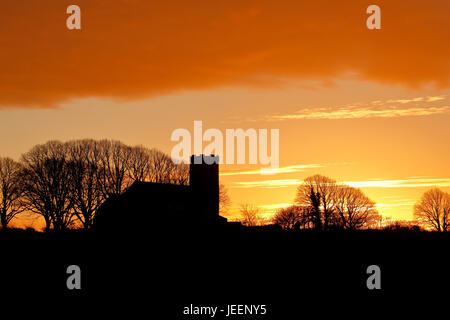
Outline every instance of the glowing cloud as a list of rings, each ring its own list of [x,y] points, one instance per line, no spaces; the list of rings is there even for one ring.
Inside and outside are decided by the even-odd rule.
[[[275,203],[277,204],[273,204],[259,205],[258,207],[264,210],[273,211],[283,208],[285,208],[293,205],[291,204],[293,203]]]
[[[344,183],[357,188],[413,188],[436,187],[450,187],[450,178],[418,178],[416,179],[410,179],[388,180],[377,180],[355,181],[348,181],[344,182]]]
[[[378,179],[359,181],[344,181],[343,183],[352,187],[359,188],[414,188],[437,187],[450,187],[450,178],[422,178],[412,179],[406,178],[408,179],[386,180],[378,180]],[[234,183],[237,187],[246,188],[252,188],[256,187],[263,188],[280,188],[301,185],[303,181],[296,179],[282,179],[278,180],[267,180],[257,181],[235,182]]]
[[[257,170],[232,171],[227,171],[219,173],[222,176],[247,175],[257,175],[274,174],[287,173],[300,172],[309,169],[320,168],[324,166],[317,164],[305,164],[303,165],[296,165],[288,166],[277,168],[264,168]]]
[[[253,188],[257,187],[262,188],[280,188],[298,185],[302,183],[302,181],[298,179],[285,179],[281,180],[269,180],[259,181],[241,182],[237,182],[233,183],[238,187],[243,188]]]
[[[67,2],[58,0],[2,0],[0,14],[2,47],[0,54],[2,65],[0,81],[0,105],[4,107],[51,107],[69,99],[92,97],[110,97],[129,100],[138,99],[187,90],[193,90],[235,86],[279,87],[285,79],[312,80],[328,83],[350,73],[361,79],[416,88],[425,85],[433,85],[439,88],[450,88],[448,39],[450,39],[449,0],[436,0],[384,1],[382,5],[384,27],[380,30],[368,30],[365,25],[367,1],[356,0],[331,2],[326,0],[307,1],[274,0],[247,1],[221,1],[199,0],[194,3],[182,0],[166,1],[129,0],[104,1],[77,0],[77,5],[81,8],[82,22],[81,30],[67,30],[65,23]]]
[[[265,117],[266,120],[271,121],[294,119],[349,119],[372,118],[391,118],[413,116],[427,116],[441,114],[450,114],[450,107],[445,105],[444,106],[428,105],[417,105],[425,102],[431,103],[447,99],[446,95],[440,96],[419,97],[408,99],[403,99],[377,100],[366,103],[356,103],[352,105],[334,106],[314,108],[303,108],[292,114],[273,115]],[[397,103],[403,105],[400,107],[392,104]],[[403,106],[407,104],[415,104],[412,106]]]
[[[391,107],[392,108],[378,109],[373,109],[362,107],[358,107],[353,107],[334,108],[326,109],[304,109],[294,114],[274,116],[270,120],[301,119],[347,119],[370,118],[390,118],[406,116],[426,116],[438,114],[450,114],[450,106],[436,107],[399,108]]]

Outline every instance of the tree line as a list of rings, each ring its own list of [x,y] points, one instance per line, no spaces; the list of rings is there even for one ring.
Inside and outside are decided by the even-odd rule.
[[[63,230],[77,226],[87,229],[91,228],[100,205],[111,196],[120,194],[135,181],[143,181],[189,185],[189,166],[185,164],[174,164],[170,157],[161,151],[140,146],[128,146],[119,141],[83,139],[64,142],[52,141],[36,146],[21,156],[19,161],[0,157],[0,223],[3,229],[19,214],[26,212],[42,217],[45,222],[45,229]],[[308,176],[298,188],[294,206],[280,209],[274,216],[271,222],[280,226],[284,229],[309,229],[322,230],[342,229],[355,230],[380,226],[381,218],[374,203],[360,190],[321,175]],[[434,188],[425,192],[414,208],[414,216],[419,224],[428,229],[445,232],[450,230],[450,194]],[[242,224],[249,226],[265,223],[259,215],[259,208],[246,204],[241,206]],[[219,192],[220,214],[226,213],[231,202],[225,187],[220,185]]]
[[[280,209],[274,216],[272,222],[287,230],[298,229],[308,229],[323,230],[340,229],[353,230],[375,228],[380,227],[382,217],[377,211],[375,202],[371,200],[359,189],[337,182],[330,178],[320,175],[315,175],[305,179],[303,184],[298,187],[294,206]],[[411,227],[414,229],[422,227],[426,229],[441,232],[446,232],[450,230],[450,194],[434,188],[424,193],[414,207],[414,215],[417,226]],[[248,216],[247,211],[242,211],[243,216]],[[401,229],[400,223],[393,229]]]
[[[327,231],[333,229],[341,229],[354,230],[373,227],[379,223],[381,217],[376,208],[376,204],[363,193],[360,189],[354,188],[345,184],[339,183],[332,179],[321,175],[314,175],[305,179],[303,184],[298,187],[294,205],[290,207],[280,209],[273,218],[274,223],[280,225],[285,229],[311,229]]]
[[[2,228],[6,228],[13,218],[24,211],[41,216],[44,220],[46,229],[64,230],[78,224],[87,230],[92,226],[96,213],[101,204],[108,198],[121,193],[135,181],[147,181],[161,183],[169,183],[185,185],[189,183],[189,166],[184,164],[175,165],[169,156],[156,149],[151,149],[141,146],[128,146],[119,141],[111,140],[98,140],[86,139],[64,142],[52,141],[36,146],[22,155],[18,162],[10,158],[0,158],[0,217]]]

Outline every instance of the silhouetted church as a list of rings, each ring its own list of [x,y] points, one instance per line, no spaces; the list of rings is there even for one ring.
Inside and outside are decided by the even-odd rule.
[[[147,228],[156,225],[174,226],[208,224],[222,224],[228,221],[219,215],[219,174],[218,157],[201,155],[191,157],[189,185],[181,185],[136,181],[121,195],[110,197],[100,208],[94,223],[96,228],[105,230],[112,229],[133,229],[137,227]]]

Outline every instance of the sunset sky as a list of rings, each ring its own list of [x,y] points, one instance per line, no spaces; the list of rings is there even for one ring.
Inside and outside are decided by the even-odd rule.
[[[193,120],[202,120],[204,128],[280,129],[280,170],[274,175],[259,175],[260,165],[227,165],[221,167],[221,182],[228,188],[232,203],[231,218],[243,202],[259,206],[268,216],[276,209],[293,203],[296,188],[304,178],[314,174],[322,174],[360,188],[376,203],[381,214],[398,219],[411,219],[413,206],[423,192],[435,186],[450,192],[450,125],[450,4],[449,0],[375,1],[229,1],[49,0],[1,0],[0,8],[0,155],[17,159],[34,145],[55,139],[106,138],[117,139],[131,145],[140,144],[170,152],[175,143],[170,140],[171,133],[179,127],[193,131]],[[66,7],[72,4],[81,6],[82,30],[67,30],[66,25]],[[366,7],[376,3],[381,9],[381,30],[366,29]]]

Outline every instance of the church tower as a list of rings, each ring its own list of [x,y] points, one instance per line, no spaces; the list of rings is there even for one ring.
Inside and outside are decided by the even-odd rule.
[[[201,154],[203,155],[191,155],[190,174],[190,185],[193,196],[193,204],[195,209],[201,217],[213,220],[219,218],[219,157],[212,155],[209,156]]]

